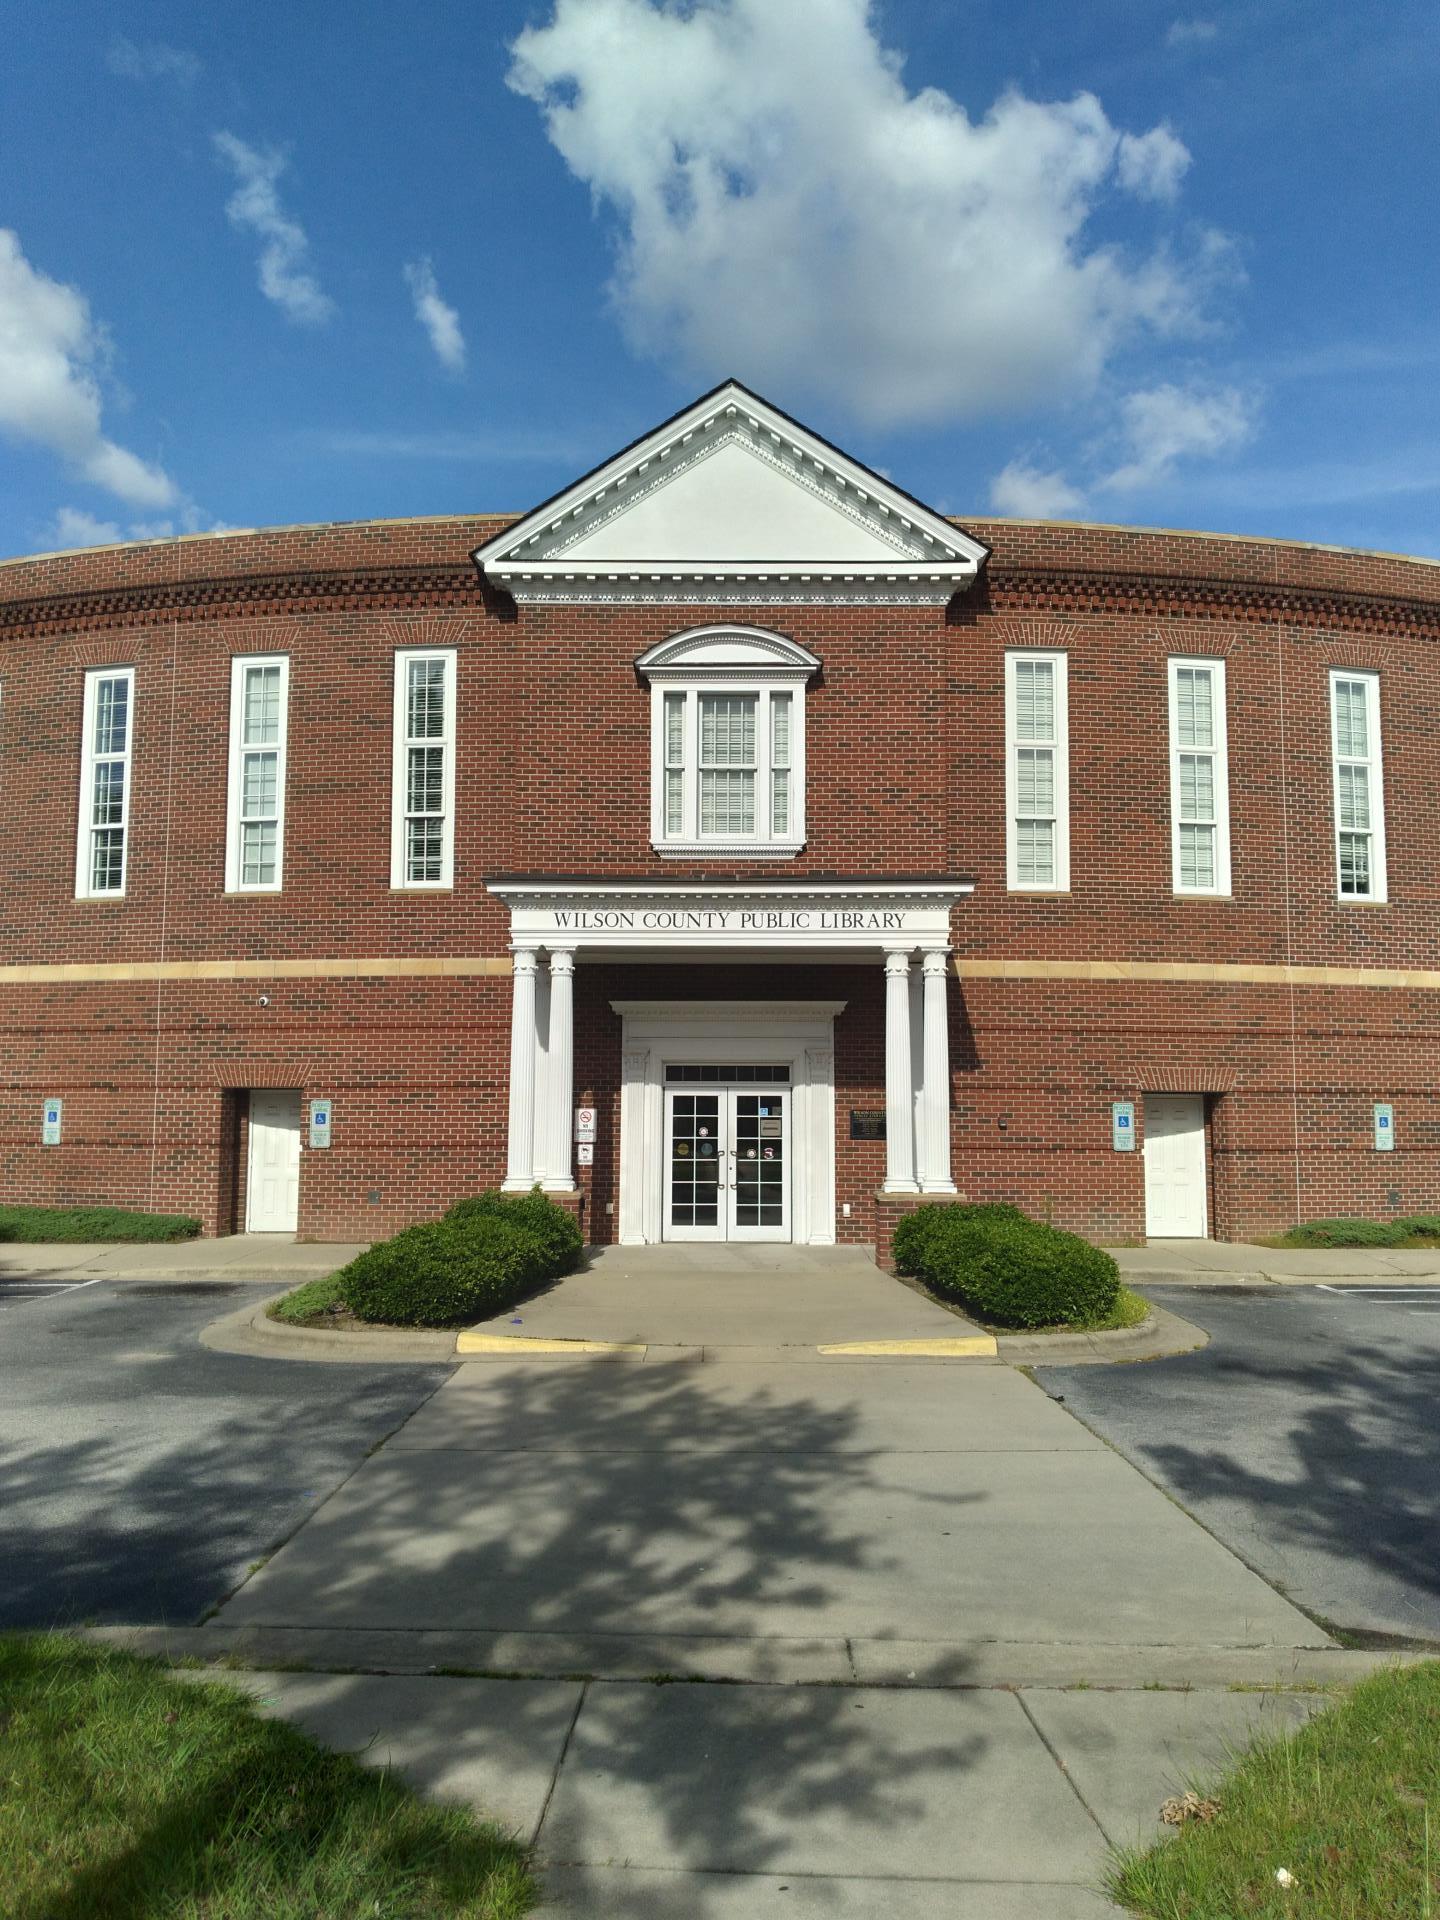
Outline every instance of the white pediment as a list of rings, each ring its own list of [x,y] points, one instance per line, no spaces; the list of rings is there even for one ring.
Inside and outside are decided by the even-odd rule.
[[[489,580],[522,601],[652,601],[757,604],[799,600],[943,603],[975,578],[988,553],[984,546],[740,386],[730,381],[478,550],[474,556]]]

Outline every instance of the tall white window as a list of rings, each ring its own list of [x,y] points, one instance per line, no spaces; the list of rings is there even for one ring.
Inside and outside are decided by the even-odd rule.
[[[1017,651],[1006,654],[1007,872],[1010,891],[1064,891],[1069,889],[1068,666],[1066,654]]]
[[[85,676],[82,734],[82,766],[76,872],[76,895],[81,898],[121,896],[126,888],[129,807],[134,695],[134,669],[94,669]]]
[[[820,667],[820,659],[787,637],[757,629],[719,625],[677,634],[646,651],[635,664],[650,685],[652,705],[651,843],[658,854],[668,858],[795,857],[805,844],[805,712],[807,683]]]
[[[288,719],[288,659],[287,655],[236,657],[232,662],[226,861],[227,892],[278,891],[282,886]]]
[[[1378,675],[1373,672],[1330,671],[1334,813],[1338,895],[1343,899],[1386,901],[1387,889]]]
[[[1171,658],[1169,665],[1169,720],[1172,886],[1176,894],[1227,896],[1231,891],[1225,662],[1217,659]]]
[[[456,692],[456,650],[401,650],[395,657],[394,748],[392,779],[392,886],[398,888],[446,888],[453,884]]]

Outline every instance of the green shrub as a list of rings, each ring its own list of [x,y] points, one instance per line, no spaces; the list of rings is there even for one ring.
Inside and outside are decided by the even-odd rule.
[[[1025,1220],[1026,1216],[1009,1203],[928,1203],[905,1215],[895,1228],[892,1244],[892,1255],[898,1270],[928,1283],[936,1265],[946,1265],[945,1249],[954,1230],[959,1223],[991,1219]]]
[[[572,1271],[578,1262],[584,1241],[575,1216],[545,1196],[537,1187],[524,1194],[485,1193],[458,1201],[444,1217],[445,1222],[460,1231],[468,1231],[472,1224],[500,1220],[521,1226],[544,1247],[548,1278]]]
[[[337,1275],[337,1292],[360,1319],[400,1325],[442,1326],[471,1321],[499,1312],[539,1284],[575,1268],[583,1244],[577,1222],[537,1189],[522,1195],[483,1194],[456,1204],[442,1220],[412,1227],[361,1254]]]
[[[1112,1256],[1075,1235],[1028,1218],[1017,1209],[1004,1205],[973,1206],[921,1207],[910,1219],[934,1215],[909,1236],[905,1252],[915,1271],[935,1293],[969,1307],[987,1321],[1017,1327],[1094,1323],[1114,1313],[1120,1292],[1119,1271]]]
[[[201,1222],[196,1218],[123,1209],[104,1205],[55,1207],[24,1205],[0,1205],[0,1242],[23,1243],[62,1242],[122,1242],[139,1243],[172,1242],[195,1237],[201,1232]]]
[[[1420,1214],[1400,1218],[1393,1223],[1396,1229],[1406,1238],[1440,1239],[1440,1215],[1432,1214]]]
[[[1302,1223],[1288,1230],[1284,1237],[1285,1245],[1303,1248],[1336,1248],[1395,1247],[1404,1239],[1408,1230],[1403,1222],[1385,1223],[1360,1219],[1338,1218]]]

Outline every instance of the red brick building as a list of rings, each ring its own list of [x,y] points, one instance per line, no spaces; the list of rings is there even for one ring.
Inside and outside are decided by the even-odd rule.
[[[1440,568],[1423,561],[1218,536],[1034,523],[949,523],[740,387],[727,384],[522,520],[462,518],[279,529],[22,559],[0,571],[0,1198],[99,1201],[198,1213],[209,1232],[296,1227],[305,1238],[375,1237],[497,1181],[573,1194],[592,1240],[692,1237],[875,1241],[919,1192],[1007,1198],[1099,1238],[1194,1233],[1236,1238],[1320,1214],[1440,1210]],[[593,1140],[575,1141],[575,1109],[594,1110]]]

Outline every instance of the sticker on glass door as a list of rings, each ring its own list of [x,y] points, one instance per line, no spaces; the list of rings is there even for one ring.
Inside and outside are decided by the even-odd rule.
[[[788,1241],[790,1237],[788,1090],[762,1092],[720,1089],[703,1092],[666,1091],[666,1134],[668,1157],[668,1184],[664,1237],[672,1240],[753,1240]]]

